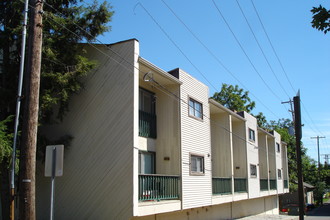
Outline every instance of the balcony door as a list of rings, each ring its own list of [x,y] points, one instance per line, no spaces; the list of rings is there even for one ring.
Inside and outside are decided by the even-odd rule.
[[[140,151],[139,154],[139,173],[142,174],[155,174],[155,154],[154,152],[150,152]]]
[[[150,114],[155,115],[155,97],[154,93],[148,91],[142,88],[140,88],[139,91],[139,110]]]

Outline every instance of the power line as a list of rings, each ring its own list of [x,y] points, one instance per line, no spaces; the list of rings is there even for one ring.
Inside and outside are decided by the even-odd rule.
[[[220,128],[224,129],[228,132],[245,142],[250,144],[255,147],[258,148],[258,146],[248,141],[245,137],[241,137],[240,135],[236,134],[229,130],[225,127],[221,125],[217,122],[213,120],[209,117],[207,115],[203,114],[203,116],[209,120],[209,121],[217,124],[221,127]],[[132,70],[125,65],[123,63],[116,60],[108,54],[99,49],[94,45],[90,43],[86,43],[88,44],[95,49],[105,56],[111,59],[120,65],[128,70]],[[106,47],[106,48],[111,50],[111,51],[122,59],[126,63],[132,66],[136,69],[140,71],[140,69],[133,64],[126,60],[126,59],[116,52],[110,47],[98,40],[96,41],[101,42],[101,45]],[[168,90],[166,87],[157,82],[153,79],[151,80],[160,87],[164,89],[172,95],[172,97],[178,99],[178,101],[182,102],[187,105],[189,106],[189,104],[184,100]],[[70,32],[75,35],[77,35],[77,34],[73,32],[62,24],[61,24],[53,19],[51,18],[53,22],[54,22],[61,26]],[[76,26],[80,28],[84,31],[79,25],[75,24]],[[44,3],[50,6],[52,6],[46,3]],[[87,33],[86,30],[85,33]],[[47,17],[47,12],[46,15]]]
[[[212,0],[213,3],[218,12],[218,13],[221,17],[225,23],[235,40],[236,42],[239,46],[245,56],[254,70],[257,74],[264,84],[273,95],[280,101],[282,101],[280,97],[276,94],[266,82],[261,75],[254,64],[251,59],[248,55],[244,48],[238,39],[236,35],[230,26],[228,22],[217,5],[216,4],[214,0]]]
[[[273,74],[276,80],[286,95],[290,98],[290,97],[280,81],[274,71],[274,70],[271,65],[266,55],[259,42],[259,41],[256,36],[250,24],[250,23],[247,18],[238,0],[236,0],[236,2],[249,28],[262,54],[268,65],[268,66]]]
[[[286,78],[291,87],[293,92],[295,92],[295,90],[287,73],[285,69],[283,64],[282,64],[281,60],[278,55],[268,34],[264,24],[263,23],[258,11],[253,1],[254,0],[250,0],[254,10],[257,16],[263,30],[270,45],[274,54],[277,59],[278,63],[279,63],[282,70],[285,75]],[[320,133],[322,134],[315,125],[315,124],[309,113],[306,108],[303,102],[301,101],[304,111],[306,112],[308,117],[311,121],[312,123],[319,132]],[[318,132],[313,131],[316,133]],[[312,130],[314,130],[313,128]]]
[[[197,36],[182,20],[166,2],[162,0],[162,1],[165,5],[172,13],[184,26],[192,35],[208,52],[217,62],[220,66],[234,78],[244,89],[250,92],[252,96],[254,96],[257,101],[261,104],[271,113],[277,118],[280,118],[271,110],[255,95],[237,78],[233,72],[229,70],[217,56],[200,40]],[[150,14],[149,12],[148,14]]]
[[[293,92],[295,93],[296,91],[294,88],[282,63],[273,45],[263,23],[256,7],[255,8],[255,3],[254,5],[253,0],[250,0],[253,6],[255,12],[261,25],[264,32],[270,45],[271,45],[272,50],[276,57],[285,75],[287,80],[289,83],[291,87]]]

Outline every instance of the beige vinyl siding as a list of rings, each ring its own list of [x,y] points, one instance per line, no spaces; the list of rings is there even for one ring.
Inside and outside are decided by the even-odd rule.
[[[183,209],[205,206],[211,205],[212,185],[211,178],[212,178],[211,169],[211,163],[210,132],[209,110],[208,97],[208,87],[190,76],[182,70],[180,70],[179,80],[183,82],[181,86],[181,99],[185,100],[181,104],[181,137],[182,159],[182,197]],[[204,168],[205,172],[204,175],[190,175],[190,154],[204,156]],[[188,105],[187,105],[189,97],[190,97],[199,102],[203,105],[203,119],[201,120],[189,116],[188,111]]]
[[[245,119],[247,120],[246,123],[246,136],[248,136],[249,129],[251,129],[254,131],[255,139],[254,141],[249,140],[247,143],[247,156],[248,184],[248,188],[249,198],[255,198],[259,196],[260,188],[260,183],[259,179],[260,177],[259,166],[258,147],[258,139],[257,122],[256,118],[246,112],[244,112]],[[255,176],[251,176],[250,164],[251,165],[255,165],[257,170],[256,169],[257,175]]]
[[[156,105],[157,127],[157,138],[150,141],[150,137],[146,142],[148,146],[151,141],[155,141],[156,163],[156,174],[179,175],[180,173],[180,164],[181,160],[180,145],[180,129],[179,125],[180,121],[180,116],[179,105],[180,101],[172,95],[170,95],[157,87],[153,86],[152,82],[145,82],[141,79],[138,85],[142,88],[154,93],[156,97]],[[166,85],[166,89],[179,96],[179,85]],[[164,159],[166,156],[166,160]]]
[[[275,142],[275,148],[276,166],[276,171],[277,187],[277,191],[279,194],[283,193],[284,184],[283,183],[284,176],[282,175],[284,174],[282,164],[282,155],[281,138],[280,134],[275,131],[272,132],[274,132]],[[281,170],[281,177],[279,180],[278,175],[278,170]],[[276,142],[277,144],[278,142],[280,151],[278,153],[277,149]]]
[[[87,78],[84,90],[70,101],[70,111],[59,125],[46,128],[46,132],[51,139],[55,139],[63,135],[68,134],[74,137],[70,147],[65,149],[64,172],[63,177],[56,178],[55,207],[56,219],[129,219],[133,214],[133,158],[134,136],[136,132],[134,128],[134,101],[134,94],[138,92],[134,83],[134,68],[130,65],[123,67],[101,53],[92,48],[86,48],[90,57],[99,61],[99,68]],[[134,40],[111,46],[111,48],[126,58],[128,62],[134,64],[135,49],[138,43]],[[49,214],[49,200],[38,199],[37,209],[38,219],[46,219]],[[50,182],[40,173],[38,179],[37,196],[42,194],[38,190],[46,192]],[[103,46],[96,46],[105,53],[113,54]]]
[[[232,126],[233,133],[232,137],[233,145],[233,154],[234,160],[233,158],[234,170],[234,177],[243,178],[247,178],[247,154],[246,135],[246,131],[245,122],[243,121],[233,121]]]
[[[268,179],[268,157],[267,147],[268,143],[267,140],[267,136],[266,132],[262,130],[258,132],[258,145],[259,151],[258,149],[259,157],[259,167],[260,179]]]
[[[232,178],[232,160],[231,162],[232,154],[232,149],[231,138],[232,140],[231,131],[231,116],[227,113],[220,113],[216,114],[211,114],[211,128],[212,150],[212,165],[213,177],[221,177]]]

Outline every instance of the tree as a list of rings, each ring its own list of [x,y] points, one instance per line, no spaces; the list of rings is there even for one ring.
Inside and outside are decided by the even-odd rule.
[[[325,35],[330,29],[330,10],[328,10],[321,5],[318,7],[312,7],[314,8],[310,11],[313,13],[312,22],[312,27],[320,31],[323,31]]]
[[[79,92],[83,86],[81,79],[89,73],[96,65],[94,61],[87,59],[79,44],[81,42],[92,42],[101,34],[110,29],[109,23],[113,14],[112,8],[107,2],[99,3],[96,1],[89,5],[83,4],[76,0],[49,0],[44,3],[43,26],[43,34],[44,38],[42,56],[39,124],[50,122],[51,117],[54,113],[59,121],[69,109],[69,100],[72,95]],[[17,86],[17,82],[21,42],[22,14],[24,3],[19,1],[4,0],[0,2],[0,118],[0,122],[8,127],[4,131],[7,138],[12,132],[12,126],[5,120],[11,115],[15,115],[15,110]],[[10,160],[10,155],[5,154],[0,164],[1,168],[7,167]],[[1,183],[1,199],[5,199],[9,187]],[[8,219],[7,212],[4,202],[2,205],[3,219]],[[9,169],[0,171],[3,176],[9,176]],[[0,145],[2,151],[6,145]]]
[[[250,112],[254,109],[255,105],[255,102],[250,100],[249,96],[249,92],[242,89],[238,87],[238,85],[233,86],[233,85],[222,84],[222,87],[220,92],[215,92],[212,98],[229,109],[233,111],[243,111]]]

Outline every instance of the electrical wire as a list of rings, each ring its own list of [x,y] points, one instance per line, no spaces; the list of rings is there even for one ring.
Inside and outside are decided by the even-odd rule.
[[[267,106],[253,93],[245,86],[243,82],[240,81],[238,77],[236,77],[234,73],[227,67],[224,64],[200,39],[197,36],[174,11],[165,1],[161,0],[165,5],[172,13],[184,26],[191,34],[206,50],[216,61],[220,66],[236,80],[246,91],[249,91],[252,96],[272,114],[277,118],[280,118]]]
[[[274,76],[277,82],[280,86],[281,88],[288,97],[289,99],[290,97],[280,81],[277,76],[264,51],[262,48],[260,43],[253,30],[251,25],[246,16],[238,0],[236,0],[236,2],[250,30],[260,50],[261,51],[264,58],[267,64]]]
[[[257,9],[254,4],[253,0],[250,0],[253,6],[255,12],[261,25],[264,32],[270,45],[271,45],[272,50],[278,61],[285,75],[287,80],[289,83],[291,87],[293,92],[296,93],[296,90],[294,88],[282,63],[273,45],[262,21]]]
[[[274,96],[281,102],[282,102],[281,98],[276,94],[266,82],[259,72],[249,56],[242,45],[238,39],[236,35],[230,26],[227,20],[222,13],[220,9],[217,5],[214,0],[212,0],[213,3],[218,13],[225,23],[227,27],[231,33],[236,42],[239,46],[245,56],[254,70],[257,74],[263,83]]]
[[[243,141],[246,143],[248,143],[256,148],[260,149],[258,146],[252,143],[246,139],[246,138],[234,133],[223,126],[206,115],[202,113],[204,117],[205,117],[211,122],[218,124],[220,127],[220,128],[224,129],[228,132],[229,132],[234,136]],[[118,64],[123,67],[130,71],[132,70],[129,68],[121,62],[118,61],[112,57],[108,54],[104,52],[91,43],[86,43],[95,49],[103,55],[111,59]],[[127,61],[124,63],[126,63],[132,66],[136,69],[140,71],[140,69],[133,64],[128,61],[123,57],[121,57],[121,55],[117,53],[108,46],[107,45],[102,43],[102,46],[104,46],[108,49],[109,49],[115,54],[120,57],[122,61]],[[56,23],[67,30],[68,31],[75,35],[78,35],[66,27],[64,26],[66,25],[61,24],[50,17],[52,21]],[[179,97],[175,95],[174,98],[188,106],[190,105],[186,102],[186,101]],[[164,89],[164,88],[168,91],[166,88],[159,83],[154,80],[152,81],[159,86]],[[80,25],[74,24],[78,27]],[[47,17],[47,13],[43,13],[46,15]],[[172,95],[173,95],[173,93],[169,93]],[[32,6],[30,5],[30,7],[34,7]]]

